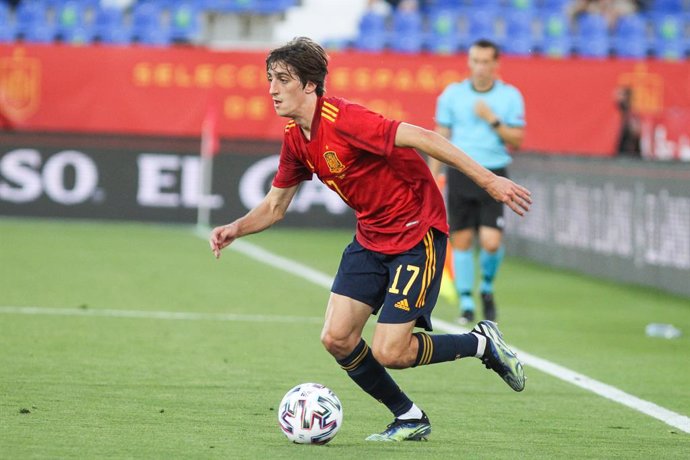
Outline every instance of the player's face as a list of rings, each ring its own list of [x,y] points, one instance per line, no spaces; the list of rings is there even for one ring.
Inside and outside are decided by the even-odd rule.
[[[272,98],[275,111],[279,116],[293,118],[296,116],[305,99],[305,90],[295,72],[288,68],[286,64],[279,62],[274,64],[267,72],[267,77],[269,84],[269,92]]]
[[[490,86],[495,79],[498,66],[498,62],[495,56],[495,51],[491,48],[472,46],[469,51],[469,55],[468,64],[470,72],[470,77],[474,85],[478,87],[483,87]]]

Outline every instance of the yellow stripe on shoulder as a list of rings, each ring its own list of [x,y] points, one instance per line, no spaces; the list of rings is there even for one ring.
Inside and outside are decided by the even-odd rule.
[[[287,132],[296,125],[296,122],[294,120],[290,120],[292,121],[288,122],[284,129],[285,132]]]
[[[322,117],[332,122],[335,122],[335,116],[332,115],[323,110],[322,111],[321,113]]]
[[[326,101],[323,102],[323,107],[330,109],[332,111],[333,111],[336,116],[339,111],[339,109],[335,106]]]

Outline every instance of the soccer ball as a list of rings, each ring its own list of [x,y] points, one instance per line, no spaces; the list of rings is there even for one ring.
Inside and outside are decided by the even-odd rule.
[[[290,441],[301,444],[325,444],[335,437],[342,424],[343,418],[342,405],[338,398],[329,388],[317,383],[304,383],[294,387],[286,393],[280,404],[278,412],[278,422],[283,432]]]

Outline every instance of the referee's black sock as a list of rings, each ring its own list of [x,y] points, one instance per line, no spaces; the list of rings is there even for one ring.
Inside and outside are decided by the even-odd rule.
[[[412,334],[418,339],[419,346],[417,356],[413,367],[448,361],[452,361],[460,358],[480,356],[484,353],[485,338],[481,344],[479,338],[475,333],[457,334],[430,335],[422,332]]]
[[[374,357],[366,342],[362,339],[349,356],[337,361],[355,383],[374,398],[384,404],[397,417],[408,411],[412,406],[412,402],[399,387],[385,369]]]

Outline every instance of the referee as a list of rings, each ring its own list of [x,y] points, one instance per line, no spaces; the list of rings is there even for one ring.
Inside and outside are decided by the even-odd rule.
[[[512,161],[508,148],[517,149],[522,143],[525,128],[524,101],[518,89],[498,79],[499,49],[492,41],[482,39],[477,41],[470,47],[468,61],[469,77],[463,81],[450,84],[438,98],[436,110],[436,131],[466,152],[476,161],[496,174],[507,177],[507,167]],[[485,319],[495,320],[497,315],[494,297],[494,281],[504,255],[502,240],[504,223],[502,203],[495,201],[483,190],[459,171],[449,168],[447,172],[447,191],[448,211],[455,277],[455,283],[460,299],[460,324],[466,324],[475,321],[475,305],[473,294],[475,283],[475,254],[473,248],[475,235],[478,235],[481,278],[479,289]],[[430,158],[430,167],[437,180],[441,173],[442,163]]]

